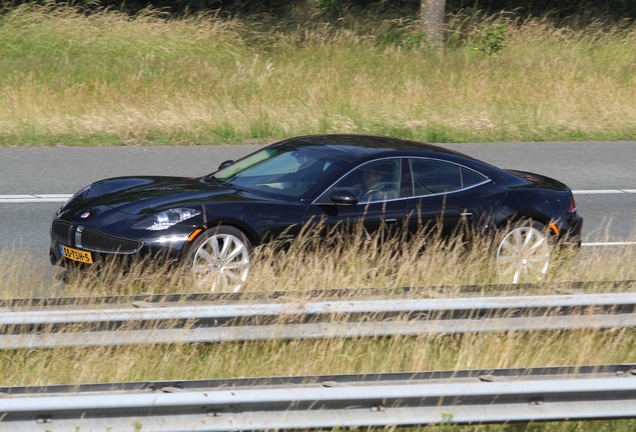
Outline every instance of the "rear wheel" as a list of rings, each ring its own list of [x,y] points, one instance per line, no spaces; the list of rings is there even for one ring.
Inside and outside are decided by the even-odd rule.
[[[193,277],[198,285],[202,288],[214,291],[218,290],[225,291],[238,291],[245,283],[249,273],[251,244],[245,235],[239,230],[233,227],[221,226],[208,230],[200,235],[191,246],[187,261],[191,265]]]
[[[551,256],[551,248],[549,235],[544,225],[536,221],[523,221],[511,225],[503,233],[496,244],[496,263],[499,276],[505,282],[516,284],[522,282],[529,282],[542,280],[549,269]]]

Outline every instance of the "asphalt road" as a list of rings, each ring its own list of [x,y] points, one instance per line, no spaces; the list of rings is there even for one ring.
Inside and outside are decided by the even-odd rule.
[[[636,142],[552,142],[548,143],[500,143],[450,144],[445,146],[468,154],[497,166],[537,172],[563,181],[574,190],[584,192],[575,195],[579,212],[585,219],[584,237],[586,242],[599,242],[636,240],[632,234],[636,231]],[[128,175],[154,175],[199,176],[214,171],[222,161],[237,158],[259,148],[256,144],[227,146],[150,147],[0,147],[0,197],[33,194],[71,194],[91,182],[109,177]],[[62,203],[56,202],[28,203],[0,202],[0,250],[27,250],[46,261],[49,240],[48,229],[51,216]],[[620,193],[619,190],[630,190],[635,193]],[[593,193],[593,191],[610,191],[610,193]]]

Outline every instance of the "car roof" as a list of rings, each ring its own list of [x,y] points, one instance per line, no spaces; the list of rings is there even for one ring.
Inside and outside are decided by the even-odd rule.
[[[348,134],[330,134],[326,135],[314,135],[297,137],[286,140],[274,145],[289,145],[306,147],[350,161],[368,156],[395,151],[402,151],[406,152],[413,151],[438,155],[441,153],[472,159],[470,156],[448,149],[434,145],[390,137],[380,136]]]
[[[463,153],[435,145],[391,137],[383,136],[348,134],[326,134],[295,137],[272,144],[267,147],[287,147],[291,149],[305,148],[325,154],[348,162],[352,164],[363,163],[374,158],[393,157],[423,157],[444,160],[464,165],[479,172],[502,186],[520,183],[525,184],[529,183],[518,176]]]

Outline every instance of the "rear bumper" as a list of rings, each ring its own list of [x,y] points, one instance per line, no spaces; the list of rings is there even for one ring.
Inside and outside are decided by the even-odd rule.
[[[581,245],[581,237],[583,225],[583,218],[577,215],[575,215],[568,220],[567,227],[565,230],[562,229],[558,236],[558,244],[561,248],[570,249],[580,249]]]

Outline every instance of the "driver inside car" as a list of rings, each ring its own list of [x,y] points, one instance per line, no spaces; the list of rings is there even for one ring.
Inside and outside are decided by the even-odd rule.
[[[397,198],[398,193],[399,175],[396,163],[392,161],[388,162],[374,163],[363,166],[356,170],[342,180],[336,187],[346,189],[352,192],[360,203],[364,203],[372,201],[379,201]]]
[[[369,201],[386,200],[389,186],[387,182],[389,179],[380,171],[373,169],[362,169],[362,184],[360,188],[359,201],[364,202]]]

